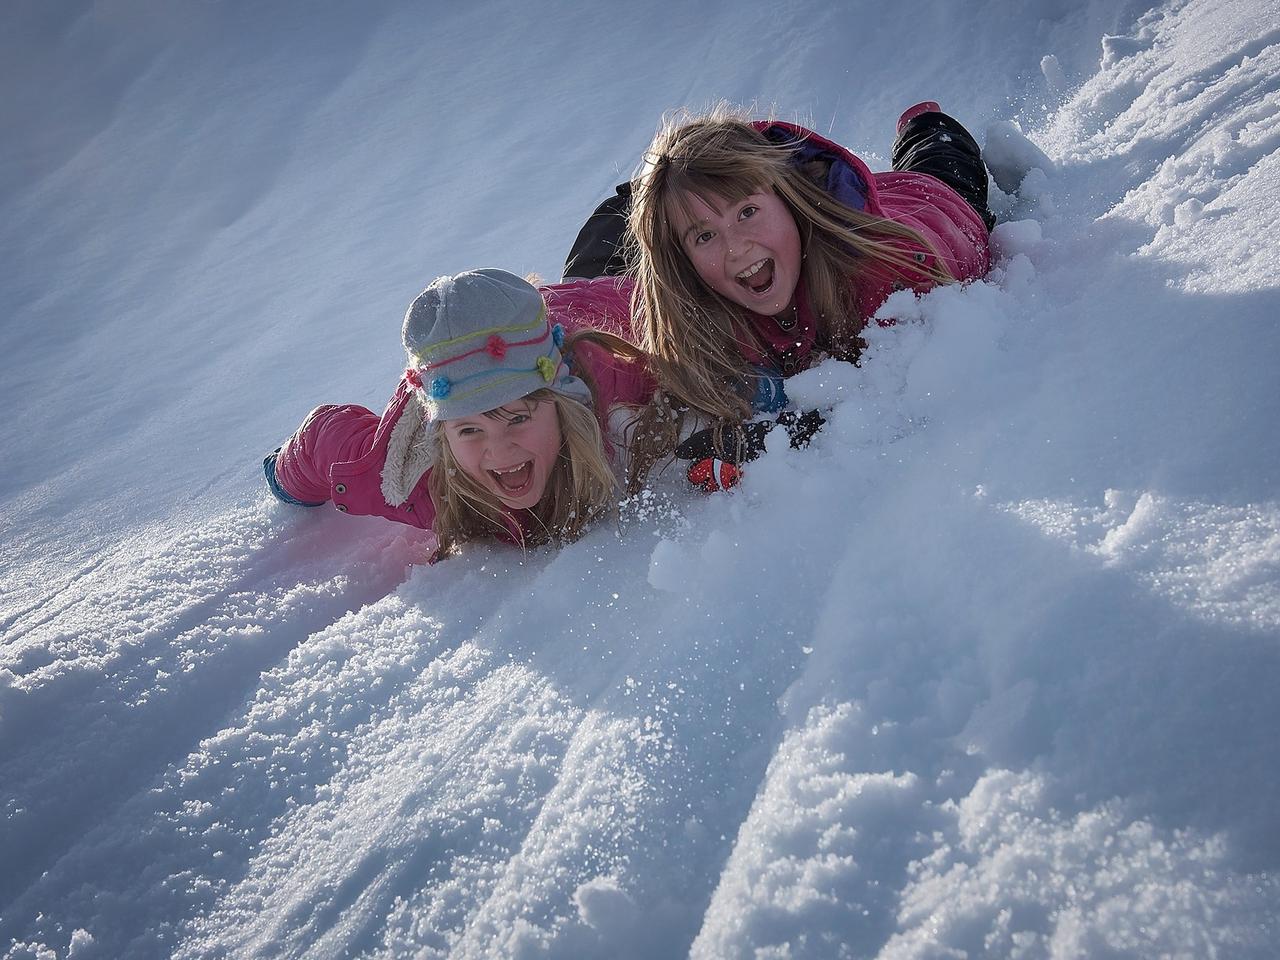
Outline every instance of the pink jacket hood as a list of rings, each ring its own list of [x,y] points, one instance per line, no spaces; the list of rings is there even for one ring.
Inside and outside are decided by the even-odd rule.
[[[780,121],[759,121],[754,124],[768,139],[781,143],[799,144],[796,163],[822,158],[831,162],[825,187],[832,196],[849,207],[914,228],[933,248],[896,241],[920,266],[921,271],[864,270],[854,279],[856,304],[863,323],[870,319],[894,290],[910,288],[923,293],[935,285],[924,271],[935,264],[935,253],[959,282],[984,276],[990,268],[989,237],[985,224],[973,208],[950,187],[929,174],[900,172],[873,173],[861,159],[842,146],[800,126]],[[752,330],[778,359],[784,377],[808,367],[818,331],[802,290],[798,294],[798,323],[753,314],[751,321]],[[749,348],[743,352],[751,363],[768,367],[775,365],[770,357]]]

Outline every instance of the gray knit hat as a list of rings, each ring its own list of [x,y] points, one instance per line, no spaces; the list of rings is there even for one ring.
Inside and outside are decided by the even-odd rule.
[[[503,270],[487,268],[439,278],[412,302],[404,318],[402,337],[410,365],[405,378],[412,384],[433,422],[478,414],[507,404],[541,388],[548,388],[592,406],[591,394],[584,381],[570,374],[561,352],[563,331],[548,321],[546,305],[536,287]]]

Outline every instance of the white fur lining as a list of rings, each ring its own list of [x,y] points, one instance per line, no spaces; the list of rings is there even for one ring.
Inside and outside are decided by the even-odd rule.
[[[425,409],[416,390],[392,429],[381,479],[381,491],[386,502],[393,507],[398,507],[406,501],[428,469],[432,466],[434,449],[431,436],[437,424],[425,422]]]

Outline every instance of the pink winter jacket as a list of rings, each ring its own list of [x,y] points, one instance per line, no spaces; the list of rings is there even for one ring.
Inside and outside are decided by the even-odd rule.
[[[820,158],[833,162],[826,188],[845,205],[913,228],[932,244],[953,276],[960,281],[980,278],[990,270],[989,233],[981,218],[963,198],[943,182],[928,174],[904,172],[872,173],[863,161],[845,148],[802,127],[779,121],[757,121],[754,126],[768,137],[781,142],[802,141],[795,161],[801,163]],[[808,368],[818,330],[801,289],[798,293],[798,322],[785,327],[772,317],[752,315],[749,321],[754,333],[769,346],[769,352],[779,359],[783,376]],[[923,293],[935,284],[924,272],[866,269],[856,277],[856,305],[864,324],[894,290],[910,288]],[[925,248],[894,241],[924,269],[934,264],[934,252]],[[771,359],[749,347],[743,351],[750,363],[766,367],[775,366]]]
[[[306,504],[317,505],[330,501],[338,511],[358,515],[373,515],[427,529],[431,528],[436,509],[427,490],[429,470],[406,492],[402,503],[389,502],[384,476],[392,434],[403,415],[420,416],[420,406],[412,401],[412,388],[402,379],[381,417],[358,405],[326,405],[315,408],[278,452],[274,465],[276,481],[286,494]],[[561,324],[567,334],[586,328],[603,330],[633,341],[629,308],[631,284],[614,278],[600,278],[540,287],[552,322]],[[571,365],[586,370],[596,386],[596,412],[607,434],[609,412],[618,405],[641,405],[649,402],[655,385],[642,366],[622,361],[595,345],[586,343],[576,346]]]

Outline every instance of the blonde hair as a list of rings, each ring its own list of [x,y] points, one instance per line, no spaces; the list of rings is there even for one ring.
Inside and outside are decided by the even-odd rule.
[[[933,268],[920,265],[903,245],[935,251],[927,239],[910,227],[845,206],[834,199],[822,186],[825,170],[804,169],[793,162],[799,143],[773,143],[738,113],[723,105],[704,117],[668,116],[656,135],[633,182],[629,228],[632,239],[631,269],[636,279],[632,311],[641,323],[641,345],[648,354],[661,392],[639,420],[642,439],[632,463],[645,471],[675,443],[683,406],[697,409],[721,424],[749,418],[753,375],[742,351],[741,336],[755,337],[740,308],[701,281],[677,234],[678,213],[690,217],[689,198],[694,195],[715,206],[718,197],[732,204],[764,190],[775,192],[795,219],[801,242],[801,283],[822,334],[833,354],[855,360],[860,350],[859,334],[866,320],[856,313],[856,286],[871,275],[910,270],[943,284],[955,281],[936,255]]]
[[[545,387],[512,402],[554,403],[562,438],[560,450],[541,499],[531,511],[533,522],[526,530],[503,503],[460,468],[439,425],[428,433],[433,465],[427,487],[437,512],[432,527],[438,542],[436,559],[456,553],[464,542],[477,538],[510,537],[526,547],[552,542],[570,543],[578,539],[590,525],[610,512],[616,503],[618,485],[597,416],[589,406]],[[567,356],[582,342],[591,342],[626,360],[640,359],[642,355],[634,345],[602,331],[582,331],[569,337],[564,345]],[[574,373],[584,380],[595,397],[596,385],[577,364]],[[504,408],[499,408],[484,415],[502,419]]]

